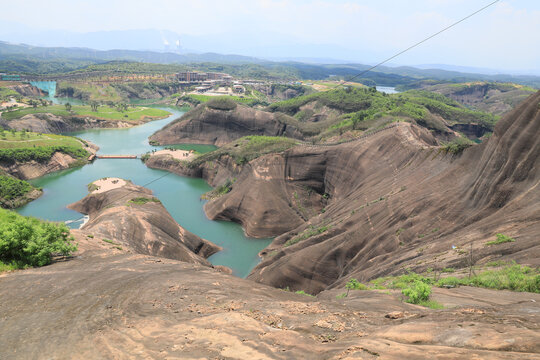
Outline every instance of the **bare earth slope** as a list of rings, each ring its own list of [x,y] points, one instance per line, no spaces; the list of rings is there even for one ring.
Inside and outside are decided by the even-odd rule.
[[[428,268],[465,267],[468,262],[471,243],[475,262],[481,264],[494,260],[512,260],[535,265],[540,264],[540,245],[537,240],[540,232],[539,149],[540,139],[539,92],[500,121],[493,136],[483,144],[468,149],[460,156],[447,154],[435,145],[435,139],[425,129],[406,123],[400,123],[363,139],[335,146],[298,146],[282,153],[265,155],[240,166],[226,157],[193,170],[161,159],[150,160],[147,165],[207,179],[213,186],[221,185],[228,179],[236,179],[230,192],[209,202],[205,208],[210,218],[236,221],[244,226],[248,234],[255,236],[281,235],[262,253],[265,257],[248,278],[267,284],[315,293],[330,287],[340,286],[351,277],[365,280],[384,275],[400,273],[408,269],[422,271]],[[494,239],[496,232],[516,238],[515,242],[486,247],[486,242]]]
[[[169,124],[151,136],[150,140],[163,145],[181,143],[197,143],[212,144],[220,146],[247,135],[286,136],[296,138],[301,138],[301,134],[294,128],[279,121],[279,115],[251,108],[241,105],[236,105],[234,109],[225,111],[213,109],[203,104],[189,112],[179,119]]]
[[[80,241],[81,251],[76,258],[44,267],[0,275],[0,347],[4,359],[315,359],[540,359],[539,295],[466,288],[438,290],[434,297],[447,304],[462,303],[461,307],[435,311],[401,302],[397,296],[376,291],[355,291],[347,298],[339,300],[335,296],[343,290],[325,291],[316,298],[291,293],[223,274],[205,266],[141,255],[121,254],[96,247],[83,237]]]
[[[211,266],[205,259],[222,248],[189,232],[176,223],[159,200],[154,198],[151,191],[128,182],[122,186],[114,187],[107,191],[96,190],[78,202],[71,204],[69,208],[89,215],[90,219],[82,228],[85,233],[90,235],[97,242],[114,240],[122,249],[127,249],[134,253],[151,255]],[[120,179],[107,179],[112,182],[125,182]]]
[[[538,188],[540,177],[540,92],[529,98],[499,123],[494,134],[486,143],[466,150],[462,157],[456,160],[438,153],[436,149],[421,149],[414,138],[408,143],[392,140],[398,131],[383,133],[355,149],[340,151],[327,168],[325,178],[326,190],[331,199],[325,213],[311,219],[314,227],[329,226],[329,230],[288,247],[283,245],[297,233],[302,232],[301,228],[277,238],[269,248],[278,254],[260,264],[250,275],[251,279],[277,286],[290,285],[294,287],[317,291],[341,284],[351,277],[366,279],[411,269],[422,270],[447,266],[466,267],[468,253],[460,249],[473,245],[474,260],[482,264],[493,259],[514,260],[535,265],[540,265],[540,244],[537,237],[540,232],[540,192]],[[516,242],[486,247],[486,242],[493,239],[496,233],[503,233],[515,238]],[[395,147],[390,153],[383,150],[390,146]],[[353,177],[347,169],[356,169]]]

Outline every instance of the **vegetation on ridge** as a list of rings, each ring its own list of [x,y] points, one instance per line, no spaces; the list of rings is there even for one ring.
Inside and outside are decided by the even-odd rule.
[[[29,217],[24,217],[12,211],[0,209],[0,271],[18,269],[33,266],[43,266],[51,263],[53,254],[58,254],[66,256],[77,250],[77,246],[72,243],[73,238],[69,235],[69,230],[65,224],[61,224],[41,221],[37,219]]]
[[[188,167],[195,167],[207,162],[211,162],[219,159],[223,156],[229,156],[238,164],[243,164],[248,162],[265,154],[282,152],[294,146],[297,142],[296,140],[284,137],[258,136],[247,136],[236,140],[218,149],[199,156],[188,163]]]

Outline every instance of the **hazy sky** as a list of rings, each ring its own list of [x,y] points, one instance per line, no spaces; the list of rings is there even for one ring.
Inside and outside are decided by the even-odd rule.
[[[490,0],[292,0],[206,0],[202,1],[162,0],[141,1],[137,0],[78,0],[34,0],[12,1],[0,0],[0,8],[10,10],[0,12],[0,22],[21,24],[44,30],[68,30],[74,32],[89,32],[111,30],[148,29],[170,30],[181,35],[212,36],[232,53],[240,52],[245,55],[259,55],[260,48],[290,47],[290,56],[313,56],[354,60],[360,62],[375,62],[401,50],[487,4]],[[540,70],[540,0],[504,0],[420,47],[392,62],[403,64],[450,64],[502,69]]]

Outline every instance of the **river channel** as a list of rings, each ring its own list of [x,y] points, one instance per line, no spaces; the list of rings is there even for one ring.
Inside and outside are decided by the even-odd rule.
[[[172,216],[182,227],[203,238],[223,247],[223,250],[211,256],[208,260],[215,265],[223,265],[232,269],[234,274],[241,277],[247,276],[252,268],[259,262],[258,252],[268,245],[272,239],[255,239],[246,237],[241,226],[235,223],[222,221],[212,221],[207,218],[203,210],[204,201],[199,198],[211,188],[204,180],[179,176],[172,173],[146,186],[154,192]],[[168,173],[169,172],[147,168],[140,159],[97,159],[93,163],[77,168],[57,172],[29,181],[34,185],[43,188],[44,193],[40,198],[18,209],[19,214],[36,217],[52,221],[65,221],[73,228],[81,225],[82,221],[71,222],[81,218],[81,214],[66,208],[68,204],[78,201],[88,194],[87,185],[93,181],[105,177],[118,177],[130,180],[134,183],[141,186]],[[100,147],[99,154],[127,154],[138,155],[163,147],[149,145],[148,137],[168,123],[181,116],[184,112],[177,108],[159,107],[172,113],[168,118],[154,121],[138,126],[126,129],[95,129],[68,134],[90,141]],[[202,153],[216,149],[212,145],[176,145],[176,148],[193,149]]]

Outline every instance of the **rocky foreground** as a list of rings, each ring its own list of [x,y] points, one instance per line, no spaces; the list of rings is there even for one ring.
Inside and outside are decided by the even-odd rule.
[[[325,291],[314,297],[293,293],[224,274],[207,266],[148,256],[122,253],[108,245],[104,246],[78,233],[80,251],[75,257],[49,266],[0,275],[0,347],[6,359],[229,359],[540,359],[540,295],[463,287],[455,289],[436,289],[432,297],[450,308],[443,310],[432,310],[401,302],[399,294],[376,291],[351,291],[349,297],[337,300],[336,295],[343,293],[343,289]]]

